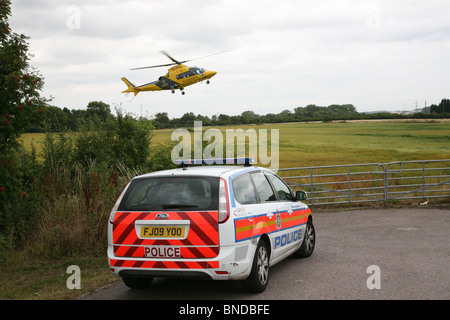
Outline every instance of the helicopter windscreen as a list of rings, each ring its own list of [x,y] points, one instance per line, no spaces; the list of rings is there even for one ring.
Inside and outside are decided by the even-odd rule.
[[[205,69],[197,67],[193,67],[189,68],[189,71],[184,72],[176,76],[178,80],[179,79],[182,79],[197,75],[203,75],[203,74],[205,71]]]
[[[203,74],[205,71],[205,69],[197,67],[192,67],[191,69],[190,67],[190,71],[191,71],[195,74]]]

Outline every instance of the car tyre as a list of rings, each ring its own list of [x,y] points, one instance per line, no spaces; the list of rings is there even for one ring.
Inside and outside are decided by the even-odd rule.
[[[148,287],[149,287],[153,280],[153,278],[135,278],[129,277],[131,278],[126,277],[122,278],[122,279],[126,286],[130,288],[131,289],[144,289]]]
[[[262,240],[260,240],[257,247],[253,261],[251,273],[247,279],[243,280],[242,284],[245,290],[250,292],[257,293],[263,292],[266,288],[268,284],[269,280],[269,251],[266,243]]]
[[[311,256],[314,250],[316,241],[315,230],[314,226],[312,222],[312,219],[308,219],[305,230],[305,236],[302,244],[298,251],[294,254],[298,257],[301,258],[305,258]]]

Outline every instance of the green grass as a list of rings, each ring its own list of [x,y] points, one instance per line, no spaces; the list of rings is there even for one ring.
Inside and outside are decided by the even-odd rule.
[[[235,129],[240,128],[244,130],[251,128],[256,130],[261,129],[279,129],[279,142],[280,168],[288,168],[293,167],[369,163],[385,163],[395,161],[444,159],[450,159],[450,121],[441,122],[351,122],[329,123],[299,123],[222,127],[216,127],[222,131],[225,140],[225,129]],[[157,130],[153,139],[153,143],[169,143],[173,129]],[[193,141],[193,132],[190,137]]]
[[[64,300],[77,298],[84,294],[95,291],[96,289],[114,281],[118,279],[109,271],[106,255],[102,257],[95,256],[91,257],[74,257],[63,259],[49,259],[35,258],[33,252],[26,250],[12,253],[7,259],[7,263],[0,268],[0,300]],[[80,279],[81,289],[68,289],[66,282],[73,273],[67,273],[67,268],[71,265],[76,265],[80,267],[81,275]]]
[[[258,133],[258,129],[267,129],[270,137],[270,129],[279,129],[279,137],[280,168],[292,167],[368,163],[383,163],[396,161],[443,159],[450,158],[450,121],[441,120],[433,122],[350,122],[328,123],[297,123],[216,127],[222,131],[225,139],[225,129],[255,129]],[[40,143],[44,138],[45,134],[39,133],[23,134],[24,145],[29,148],[33,142],[38,153],[41,149]],[[163,130],[155,130],[152,144],[169,144],[173,129],[165,129]],[[191,131],[191,140],[195,137]],[[208,126],[202,129],[207,130]]]
[[[441,159],[450,157],[450,125],[445,123],[331,123],[329,124],[306,124],[288,125],[280,130],[280,167],[311,166],[368,163],[380,163],[396,161]]]

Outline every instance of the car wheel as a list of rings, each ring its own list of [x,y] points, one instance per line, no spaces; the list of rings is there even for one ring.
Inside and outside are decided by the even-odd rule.
[[[266,243],[262,240],[260,240],[257,247],[254,258],[251,272],[248,278],[242,282],[243,286],[247,291],[257,293],[261,292],[265,290],[268,284],[269,278],[269,252]]]
[[[308,219],[306,226],[305,232],[305,236],[302,244],[298,251],[296,252],[296,256],[303,258],[309,257],[313,253],[315,246],[316,239],[315,234],[315,229],[311,219]]]
[[[153,278],[130,278],[124,277],[122,279],[126,286],[130,288],[131,289],[144,289],[148,287],[149,287],[153,280]]]

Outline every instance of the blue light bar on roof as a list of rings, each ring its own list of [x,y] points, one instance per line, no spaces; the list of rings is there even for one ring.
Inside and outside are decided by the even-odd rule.
[[[175,164],[180,166],[201,165],[211,165],[234,164],[242,164],[248,166],[255,162],[255,158],[252,158],[245,157],[241,158],[224,158],[202,159],[183,159],[175,160],[174,162]]]

